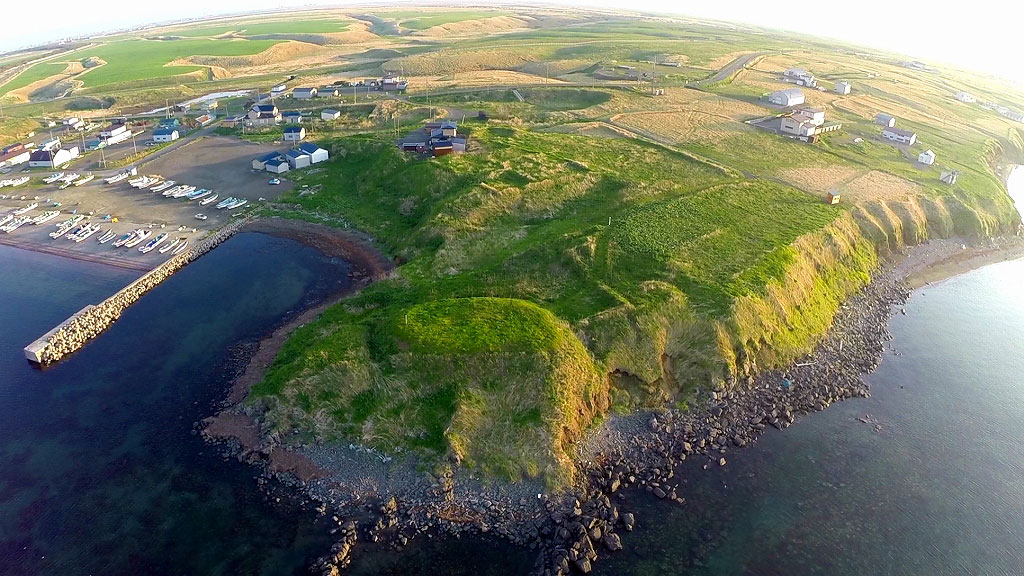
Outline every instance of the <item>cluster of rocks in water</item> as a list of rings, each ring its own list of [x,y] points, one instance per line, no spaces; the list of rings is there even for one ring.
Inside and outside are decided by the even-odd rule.
[[[420,533],[442,534],[489,533],[537,551],[534,574],[548,576],[588,573],[601,555],[622,549],[621,532],[631,532],[636,522],[633,514],[622,509],[625,490],[641,490],[681,506],[686,501],[677,494],[676,467],[686,459],[703,458],[705,468],[726,465],[727,451],[751,444],[769,428],[786,429],[803,414],[822,410],[837,401],[870,395],[862,376],[875,368],[889,339],[887,322],[910,295],[893,265],[878,269],[875,280],[841,307],[828,334],[810,355],[784,371],[772,371],[730,382],[706,393],[705,402],[686,411],[671,408],[655,413],[627,415],[609,423],[599,451],[586,455],[585,486],[574,496],[549,497],[538,493],[537,499],[501,500],[457,496],[450,477],[436,478],[422,497],[390,497],[380,503],[353,508],[352,503],[326,498],[349,514],[368,518],[367,539],[399,549]],[[343,563],[334,562],[336,550],[313,565],[316,573],[333,576]]]
[[[102,302],[75,315],[49,336],[41,349],[36,353],[41,365],[52,364],[75,352],[108,328],[119,319],[122,313],[150,290],[190,263],[211,250],[232,236],[247,223],[248,219],[239,219],[212,235],[202,240],[190,249],[170,258]]]

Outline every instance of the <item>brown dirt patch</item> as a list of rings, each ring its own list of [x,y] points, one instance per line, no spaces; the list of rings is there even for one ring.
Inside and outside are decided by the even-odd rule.
[[[779,173],[778,178],[798,188],[811,193],[823,194],[833,189],[841,189],[841,186],[853,180],[863,173],[864,170],[842,165],[831,165],[827,166],[811,166],[786,170]]]
[[[611,121],[639,132],[656,135],[660,141],[675,143],[700,143],[714,145],[720,142],[731,133],[747,129],[746,126],[730,118],[690,109],[681,109],[676,111],[640,112],[619,114],[612,117]]]
[[[855,202],[881,200],[896,200],[923,195],[925,191],[920,185],[894,175],[875,170],[847,182],[839,188],[841,193]]]

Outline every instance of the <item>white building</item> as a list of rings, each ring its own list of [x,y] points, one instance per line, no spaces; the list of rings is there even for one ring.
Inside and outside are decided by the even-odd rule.
[[[958,91],[955,96],[958,101],[965,103],[974,103],[977,101],[976,97],[969,93],[964,91]]]
[[[912,146],[917,140],[917,136],[914,132],[893,127],[886,127],[882,133],[883,137],[891,141]]]
[[[309,154],[302,150],[297,148],[288,151],[285,156],[292,169],[299,169],[307,167],[313,162]]]
[[[29,161],[31,156],[31,151],[23,148],[21,149],[12,151],[0,156],[0,168],[22,164]]]
[[[311,99],[317,97],[318,91],[316,87],[309,87],[307,88],[297,88],[293,90],[292,94],[293,98],[298,99]]]
[[[891,128],[895,126],[896,120],[894,116],[884,113],[880,113],[875,116],[875,123],[886,127]]]
[[[817,126],[798,117],[794,116],[787,116],[782,119],[780,128],[783,133],[792,134],[797,136],[808,137],[813,136],[816,132]]]
[[[176,128],[166,127],[164,128],[160,128],[154,131],[153,136],[153,142],[171,142],[177,140],[179,137],[179,133]]]
[[[47,151],[59,149],[61,146],[61,142],[59,138],[56,138],[46,141],[40,144],[38,148],[41,150]]]
[[[919,155],[918,160],[921,164],[930,165],[934,164],[936,156],[933,151],[929,149],[923,152]]]
[[[851,93],[851,87],[850,83],[844,81],[840,81],[835,83],[834,88],[835,93],[843,95],[847,95]]]
[[[817,83],[815,78],[812,74],[801,68],[789,68],[784,73],[784,79],[788,82],[793,82],[799,85],[809,87],[815,87]]]
[[[306,135],[304,127],[300,126],[290,126],[284,129],[283,140],[287,142],[297,142],[303,140]]]
[[[329,159],[329,154],[327,150],[319,147],[315,144],[308,142],[306,142],[299,145],[297,149],[309,155],[311,164],[314,164],[325,161]]]
[[[321,119],[326,121],[330,121],[339,119],[341,114],[340,111],[331,109],[326,109],[321,112]]]
[[[38,150],[30,155],[29,166],[34,167],[57,168],[66,165],[79,156],[79,148],[77,146],[66,149],[48,150]]]
[[[793,106],[803,104],[805,101],[804,95],[802,91],[793,87],[792,89],[781,90],[773,92],[769,95],[769,101],[774,104],[782,106]]]
[[[289,163],[283,158],[276,159],[265,162],[265,170],[271,173],[280,174],[289,171]]]

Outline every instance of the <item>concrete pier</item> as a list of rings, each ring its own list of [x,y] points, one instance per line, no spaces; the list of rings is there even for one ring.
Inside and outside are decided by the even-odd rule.
[[[143,295],[189,263],[195,260],[232,236],[251,219],[245,218],[234,222],[181,253],[170,258],[99,304],[87,306],[24,348],[25,358],[31,362],[43,365],[52,364],[75,352],[114,323],[129,306],[139,300]]]

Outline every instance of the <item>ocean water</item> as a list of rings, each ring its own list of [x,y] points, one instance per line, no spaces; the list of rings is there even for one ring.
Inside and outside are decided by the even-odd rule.
[[[342,289],[347,265],[288,240],[250,233],[240,234],[173,277],[133,306],[114,327],[69,360],[43,372],[25,363],[20,348],[71,313],[114,292],[133,276],[121,270],[0,247],[0,575],[77,574],[116,575],[305,574],[309,561],[329,548],[328,524],[287,496],[274,503],[258,490],[251,467],[220,457],[191,433],[192,423],[214,412],[230,381],[232,360],[245,356],[245,347],[303,305]],[[993,265],[919,290],[890,324],[894,339],[879,369],[870,376],[873,397],[843,402],[806,417],[783,433],[772,429],[754,446],[729,453],[727,467],[702,470],[699,462],[688,462],[677,476],[686,505],[671,505],[632,491],[624,507],[637,513],[638,530],[623,536],[624,552],[602,555],[593,572],[600,575],[731,574],[1011,575],[1024,573],[1024,260]],[[438,539],[420,539],[401,552],[358,546],[351,572],[358,575],[526,575],[534,555],[488,538]]]
[[[83,306],[100,301],[130,281],[135,274],[98,265],[0,247],[0,575],[241,574],[304,574],[307,563],[329,546],[326,524],[288,498],[272,503],[258,490],[251,467],[221,458],[192,433],[193,423],[211,414],[226,392],[239,342],[254,341],[302,305],[346,288],[348,264],[322,255],[293,241],[243,232],[178,273],[133,305],[111,329],[68,360],[44,371],[32,367],[22,358],[22,347]]]

